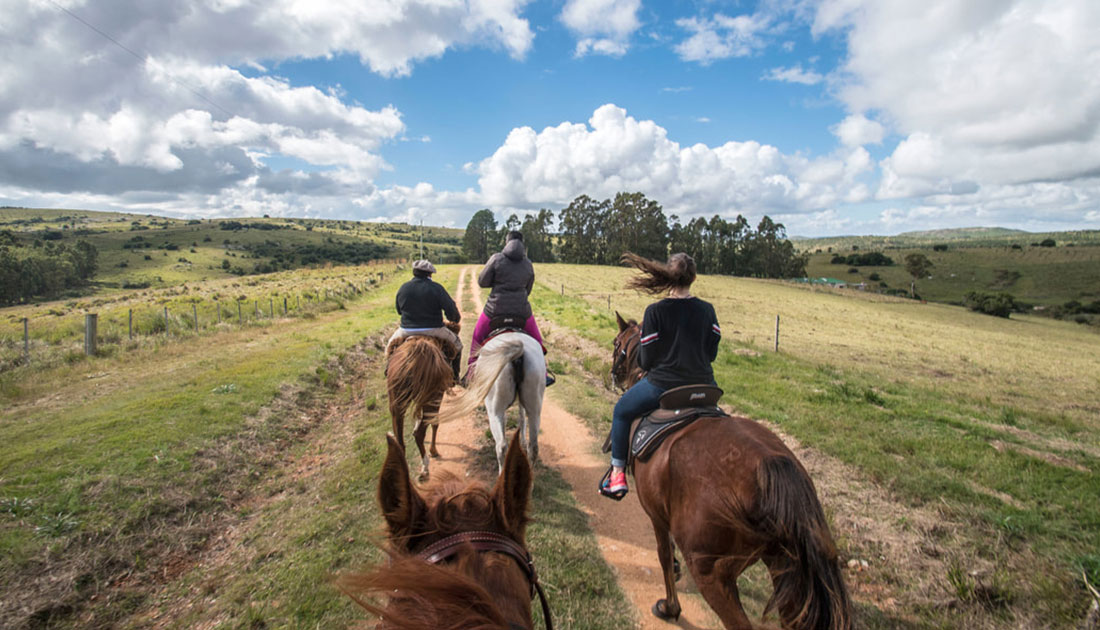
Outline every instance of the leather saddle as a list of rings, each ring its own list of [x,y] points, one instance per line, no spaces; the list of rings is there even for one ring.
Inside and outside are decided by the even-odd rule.
[[[659,398],[659,408],[632,421],[628,466],[632,467],[635,460],[645,462],[668,437],[698,419],[708,417],[728,417],[727,413],[720,408],[717,404],[724,391],[713,385],[687,385],[668,390]],[[603,452],[610,452],[611,448],[610,432],[603,445]]]

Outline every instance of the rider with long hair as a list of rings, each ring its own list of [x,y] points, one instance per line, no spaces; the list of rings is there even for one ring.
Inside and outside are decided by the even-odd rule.
[[[625,472],[630,438],[630,426],[634,419],[657,408],[660,396],[669,389],[685,385],[714,383],[712,364],[717,355],[721,333],[714,309],[710,303],[691,295],[690,288],[696,278],[695,261],[686,253],[674,253],[665,264],[627,252],[621,261],[638,269],[640,273],[629,279],[626,286],[651,294],[668,296],[646,307],[641,329],[639,363],[646,375],[622,395],[613,409],[611,463],[612,471],[606,483],[600,487],[600,492],[613,498],[622,498],[628,490]]]

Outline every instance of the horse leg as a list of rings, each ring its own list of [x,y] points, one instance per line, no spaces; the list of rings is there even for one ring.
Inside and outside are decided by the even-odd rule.
[[[510,401],[510,394],[509,400],[502,402],[500,392],[500,379],[485,400],[486,409],[489,421],[489,427],[495,443],[495,451],[498,464],[498,472],[503,471],[504,453],[506,447],[505,432],[506,411]]]
[[[424,442],[428,425],[424,420],[423,411],[421,410],[414,429],[414,436],[421,458],[421,468],[419,478],[421,481],[428,480],[430,459],[425,450]]]
[[[527,415],[528,447],[528,457],[533,465],[539,458],[539,449],[538,442],[541,420],[541,410],[543,401],[541,396],[542,390],[533,387],[537,393],[529,396],[522,403],[521,408],[525,410]],[[540,379],[544,378],[543,372],[537,372],[536,376]]]
[[[752,630],[753,626],[742,606],[737,585],[737,578],[745,568],[756,560],[755,556],[747,560],[740,557],[724,557],[716,559],[710,555],[685,558],[697,587],[707,603],[713,609],[728,630]]]
[[[436,442],[439,425],[437,423],[431,425],[431,442],[429,452],[431,456],[437,458],[442,457],[436,447]]]
[[[527,435],[527,419],[522,402],[521,400],[517,407],[517,431],[520,436],[521,445],[526,444],[525,440]],[[528,450],[528,457],[530,457],[530,453]]]
[[[674,564],[674,556],[671,536],[668,527],[651,518],[657,543],[657,551],[662,570],[666,592],[666,598],[657,601],[652,608],[653,615],[666,620],[678,620],[681,610],[675,585]]]

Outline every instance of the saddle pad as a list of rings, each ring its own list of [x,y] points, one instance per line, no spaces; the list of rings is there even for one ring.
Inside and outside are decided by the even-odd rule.
[[[658,410],[642,418],[638,423],[632,434],[630,453],[632,458],[639,461],[645,462],[668,436],[687,426],[699,418],[708,417],[720,417],[729,416],[724,411],[717,407],[703,407],[678,410]]]

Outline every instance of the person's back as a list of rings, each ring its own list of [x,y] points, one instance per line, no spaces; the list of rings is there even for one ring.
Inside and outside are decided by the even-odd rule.
[[[435,337],[449,344],[453,351],[452,368],[456,382],[458,378],[462,347],[462,343],[458,336],[444,325],[443,314],[452,322],[460,322],[461,315],[454,301],[444,287],[430,278],[436,271],[433,265],[427,260],[414,261],[412,268],[414,277],[400,287],[395,298],[395,307],[401,319],[399,326],[388,341],[385,352],[387,363],[395,345],[406,337],[420,335]]]
[[[508,240],[502,251],[493,255],[482,270],[478,279],[479,285],[484,288],[491,288],[491,293],[484,307],[485,314],[491,319],[497,316],[512,316],[525,320],[533,315],[528,297],[534,283],[534,270],[531,261],[527,258],[524,244],[521,237]]]

